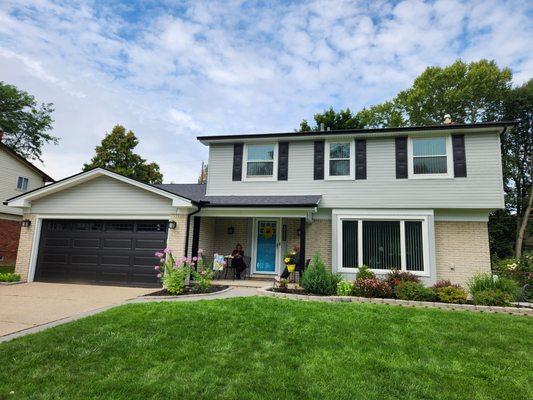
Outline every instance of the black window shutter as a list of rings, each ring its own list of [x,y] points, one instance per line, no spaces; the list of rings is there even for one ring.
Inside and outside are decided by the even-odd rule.
[[[464,136],[465,135],[462,134],[458,135],[452,135],[453,160],[454,162],[454,177],[467,177],[465,145]]]
[[[279,142],[278,147],[278,180],[282,181],[288,179],[288,172],[289,142]]]
[[[359,139],[355,141],[356,164],[355,171],[355,179],[367,179],[367,173],[366,150],[366,139]]]
[[[243,153],[243,144],[241,143],[239,144],[234,144],[233,165],[233,169],[232,180],[235,181],[241,181],[242,179],[242,175]]]
[[[407,137],[395,137],[395,148],[396,170],[396,179],[404,179],[408,177],[408,168],[407,141]]]
[[[314,144],[314,180],[324,180],[324,151],[325,143],[322,139],[322,141],[315,141]]]

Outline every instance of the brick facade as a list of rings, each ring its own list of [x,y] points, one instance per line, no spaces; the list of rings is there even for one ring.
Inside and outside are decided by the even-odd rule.
[[[23,218],[31,221],[31,225],[20,229],[20,235],[18,247],[18,251],[15,269],[15,272],[21,276],[21,280],[26,281],[28,277],[28,273],[30,265],[31,250],[33,243],[33,239],[36,227],[36,218],[34,214],[24,214]]]
[[[332,266],[332,231],[331,220],[315,220],[314,222],[306,224],[306,258],[313,258],[316,253],[319,253],[327,269],[331,270]]]
[[[465,286],[471,276],[480,272],[490,272],[490,255],[488,233],[488,227],[486,222],[443,222],[437,221],[435,224],[435,246],[436,260],[437,280],[447,279],[455,283]]]
[[[167,239],[167,246],[171,249],[173,254],[178,257],[185,255],[185,243],[186,233],[187,215],[185,214],[170,215],[170,220],[176,221],[177,225],[175,229],[169,229]]]
[[[16,262],[21,226],[20,225],[20,221],[12,220],[0,219],[0,265],[5,265],[14,266]]]

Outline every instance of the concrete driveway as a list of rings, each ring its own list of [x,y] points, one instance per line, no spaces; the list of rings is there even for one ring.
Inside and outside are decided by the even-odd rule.
[[[155,291],[156,289],[70,284],[64,284],[34,282],[22,284],[0,286],[0,337],[39,326],[90,312],[96,310],[120,304],[127,300]]]

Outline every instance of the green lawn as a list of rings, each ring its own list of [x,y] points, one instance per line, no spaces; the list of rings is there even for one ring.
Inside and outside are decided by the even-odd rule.
[[[300,302],[268,298],[242,298],[236,299],[179,303],[159,303],[129,305],[113,309],[101,314],[0,345],[0,399],[305,399],[533,399],[533,318],[364,304]]]

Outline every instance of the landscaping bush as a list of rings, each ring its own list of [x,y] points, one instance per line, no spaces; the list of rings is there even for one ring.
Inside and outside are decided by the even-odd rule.
[[[342,279],[337,285],[337,296],[350,296],[352,292],[352,284],[346,280]]]
[[[405,281],[400,283],[396,286],[394,291],[398,299],[404,300],[427,301],[434,301],[436,297],[435,291],[431,288],[425,287],[422,283],[410,281]]]
[[[197,262],[197,271],[191,268],[191,272],[200,292],[204,292],[208,291],[211,286],[214,275],[214,271],[211,265],[206,264],[203,255],[203,250],[198,250],[198,257],[193,257],[192,261]]]
[[[393,290],[401,283],[406,282],[412,282],[419,283],[420,279],[415,275],[409,272],[396,269],[390,271],[387,275],[385,279],[389,285]]]
[[[327,271],[323,261],[318,253],[313,258],[313,260],[309,267],[305,270],[302,276],[300,285],[303,287],[306,292],[318,295],[332,295],[336,293],[337,289],[337,283],[341,280],[340,276],[333,274],[329,271]]]
[[[533,253],[526,253],[520,258],[511,258],[498,261],[493,265],[493,269],[497,274],[498,276],[514,280],[521,286],[528,284],[533,286]]]
[[[448,303],[462,304],[466,303],[467,299],[467,291],[458,285],[453,285],[449,285],[440,287],[435,290],[436,294],[437,300],[441,302]]]
[[[21,276],[19,274],[11,273],[0,273],[0,282],[17,282],[21,280]]]
[[[516,282],[510,279],[501,277],[494,276],[489,273],[483,273],[475,275],[471,278],[468,284],[469,290],[473,298],[475,304],[488,305],[497,305],[491,303],[500,301],[504,298],[507,298],[507,304],[511,301],[517,301],[520,295],[520,287]],[[487,304],[483,302],[485,299],[488,303]]]
[[[441,288],[452,286],[453,286],[450,280],[440,280],[436,282],[432,287],[435,291],[439,290]],[[455,286],[457,286],[456,284]]]
[[[374,298],[391,298],[393,294],[392,288],[390,286],[386,281],[375,278],[368,279],[360,279],[356,280],[354,284],[353,291],[354,295],[363,297]]]
[[[510,306],[511,298],[509,294],[499,289],[489,289],[477,291],[472,294],[472,299],[474,304],[492,306]]]
[[[369,267],[365,265],[364,265],[360,267],[359,267],[358,271],[356,275],[356,279],[371,279],[376,278],[375,274],[371,271]]]

